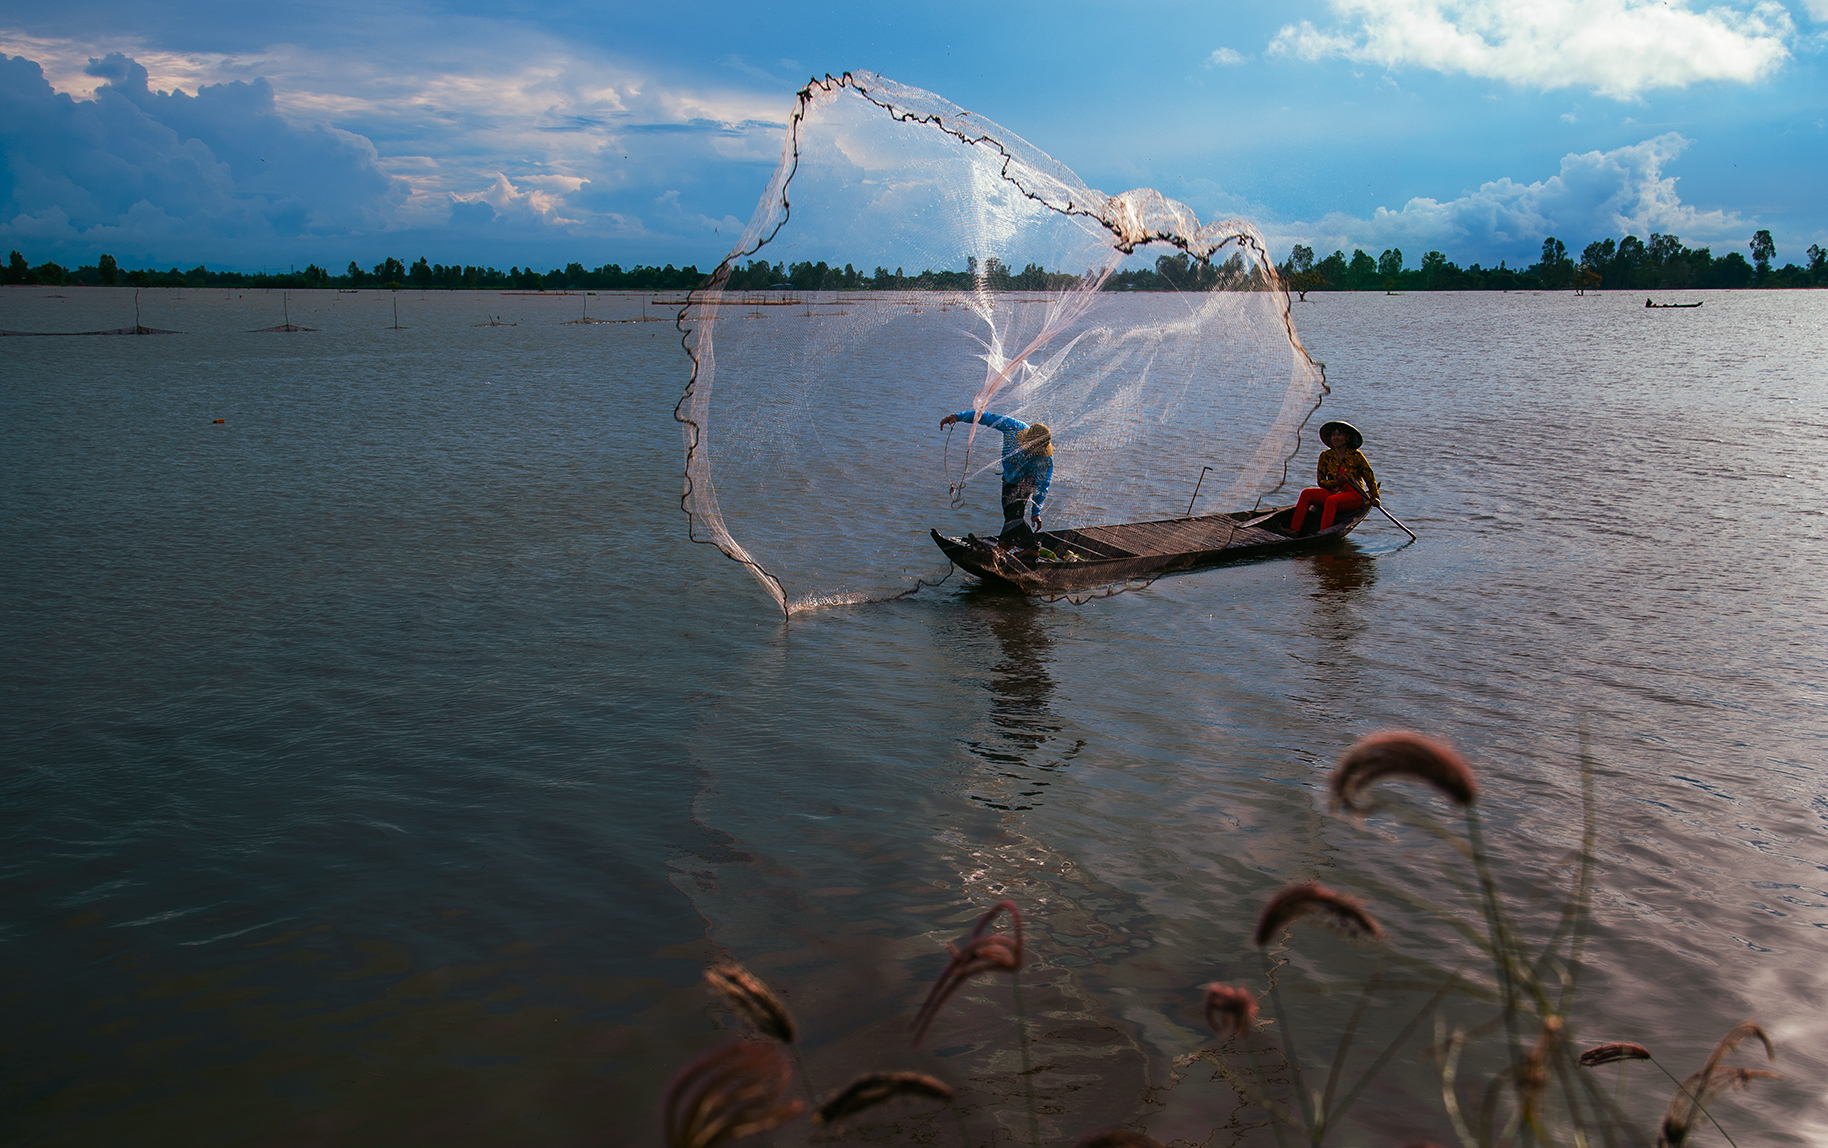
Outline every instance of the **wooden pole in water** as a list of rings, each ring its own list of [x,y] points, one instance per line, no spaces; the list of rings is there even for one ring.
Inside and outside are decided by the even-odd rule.
[[[1191,517],[1194,504],[1197,500],[1197,496],[1205,473],[1212,469],[1210,466],[1203,466],[1196,484],[1195,489],[1189,503],[1187,514],[1183,517]]]

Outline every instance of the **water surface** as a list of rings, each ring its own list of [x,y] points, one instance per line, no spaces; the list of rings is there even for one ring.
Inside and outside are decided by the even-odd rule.
[[[860,1067],[920,1067],[966,1089],[977,1133],[1026,1127],[995,1098],[1013,1087],[1007,986],[989,980],[958,998],[917,1053],[904,1031],[950,940],[999,895],[1025,906],[1036,963],[1027,975],[1052,1143],[1145,1114],[1152,1135],[1201,1140],[1232,1117],[1223,1089],[1170,1067],[1203,1040],[1194,986],[1262,976],[1247,936],[1261,901],[1282,882],[1315,877],[1362,894],[1402,945],[1451,952],[1451,930],[1376,891],[1378,881],[1451,904],[1439,844],[1387,815],[1358,825],[1327,813],[1323,778],[1337,752],[1366,731],[1401,725],[1449,738],[1480,768],[1488,830],[1524,925],[1546,936],[1579,831],[1579,729],[1590,731],[1601,817],[1595,939],[1576,1017],[1582,1039],[1636,1039],[1692,1069],[1726,1028],[1751,1016],[1773,1031],[1787,1079],[1722,1104],[1741,1143],[1810,1144],[1826,1138],[1828,872],[1823,615],[1828,294],[1707,293],[1701,310],[1651,311],[1620,295],[1317,295],[1296,320],[1336,391],[1322,412],[1360,425],[1392,508],[1422,540],[1369,520],[1338,552],[1202,572],[1087,605],[1048,607],[974,587],[962,574],[909,600],[802,613],[786,624],[740,567],[684,537],[674,404],[687,365],[668,322],[573,325],[582,297],[294,294],[144,291],[140,320],[184,335],[6,340],[0,435],[5,744],[3,1120],[19,1143],[653,1143],[655,1094],[675,1064],[724,1035],[695,980],[709,958],[741,958],[789,997],[821,1089]],[[0,293],[0,329],[89,331],[133,323],[129,290],[10,288]],[[1449,1137],[1427,1065],[1410,1056],[1339,1142]],[[1365,975],[1369,959],[1344,942],[1307,930],[1292,954],[1308,980]],[[1336,1032],[1345,1002],[1302,997],[1297,1034]],[[636,295],[588,299],[602,319],[663,314]],[[913,1112],[870,1136],[957,1135]],[[1667,1092],[1644,1075],[1629,1097],[1648,1122]],[[987,501],[935,526],[962,529],[996,518]],[[930,502],[936,472],[907,475],[910,502]],[[314,333],[252,333],[288,315]],[[1371,1017],[1394,1033],[1402,1000]]]

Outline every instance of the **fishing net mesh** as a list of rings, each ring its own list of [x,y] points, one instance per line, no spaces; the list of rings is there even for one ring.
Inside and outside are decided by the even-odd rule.
[[[687,449],[684,498],[692,534],[745,565],[784,611],[894,597],[944,579],[951,567],[927,533],[995,535],[1001,524],[1001,434],[970,422],[940,429],[944,414],[986,410],[1051,427],[1055,449],[1053,486],[1043,511],[1048,528],[1179,517],[1204,472],[1197,513],[1250,508],[1284,486],[1300,433],[1327,390],[1322,370],[1303,349],[1290,319],[1289,298],[1254,226],[1234,219],[1202,224],[1190,209],[1148,189],[1105,196],[1013,133],[928,93],[864,73],[816,81],[798,94],[780,164],[742,239],[679,315],[693,376],[676,410]],[[1159,265],[1179,290],[1120,292],[1125,269]],[[767,264],[791,275],[812,290],[784,291]]]

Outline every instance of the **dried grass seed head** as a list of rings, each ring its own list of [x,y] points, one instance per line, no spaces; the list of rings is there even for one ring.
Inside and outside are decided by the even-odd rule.
[[[978,941],[1000,914],[1007,913],[1011,919],[1014,937],[1014,956],[1019,968],[1024,954],[1023,918],[1020,911],[1014,900],[1004,899],[996,903],[977,921],[968,937],[968,943]]]
[[[733,962],[724,962],[707,969],[705,976],[706,984],[725,1001],[731,1009],[744,1017],[759,1033],[789,1045],[794,1042],[796,1035],[795,1025],[785,1007],[766,985],[742,966]]]
[[[1377,781],[1392,777],[1405,777],[1431,785],[1459,805],[1468,805],[1477,799],[1478,789],[1471,767],[1447,744],[1407,731],[1385,731],[1362,738],[1342,755],[1329,780],[1335,806],[1354,813],[1368,812],[1370,807],[1360,803],[1361,794]]]
[[[1615,1042],[1595,1046],[1582,1052],[1577,1060],[1582,1067],[1594,1067],[1618,1061],[1652,1059],[1648,1049],[1641,1045],[1628,1042]]]
[[[907,1097],[949,1101],[954,1093],[949,1086],[933,1077],[915,1072],[902,1071],[865,1074],[825,1101],[813,1116],[814,1122],[833,1126],[879,1104],[898,1098]]]
[[[1013,972],[1020,969],[1023,958],[1022,922],[1019,910],[1013,901],[1005,900],[997,903],[977,921],[963,946],[947,944],[950,961],[932,987],[915,1020],[913,1044],[918,1046],[947,999],[976,973],[1000,969]],[[1015,933],[1014,938],[1001,934],[985,934],[996,917],[1005,912],[1010,913]]]
[[[1764,1046],[1768,1062],[1775,1062],[1775,1047],[1768,1034],[1757,1024],[1749,1020],[1740,1023],[1727,1033],[1717,1044],[1702,1069],[1703,1074],[1711,1074],[1722,1060],[1748,1038],[1756,1036]]]
[[[1207,1023],[1220,1038],[1240,1037],[1248,1035],[1255,1030],[1258,1011],[1258,1001],[1254,994],[1244,988],[1213,983],[1206,987],[1204,995],[1204,1012]]]
[[[1381,927],[1356,900],[1334,892],[1317,883],[1307,882],[1288,887],[1271,898],[1260,915],[1254,939],[1259,947],[1265,946],[1285,927],[1302,916],[1318,913],[1348,935],[1366,935],[1380,939],[1384,936]]]
[[[777,1045],[738,1040],[714,1049],[684,1064],[668,1084],[663,1099],[663,1130],[667,1148],[709,1148],[769,1130],[794,1117],[805,1108],[802,1102],[782,1099],[791,1082],[792,1070]]]
[[[1696,1114],[1705,1110],[1707,1103],[1716,1095],[1725,1091],[1743,1090],[1758,1079],[1781,1079],[1780,1074],[1765,1070],[1733,1067],[1729,1068],[1705,1068],[1688,1077],[1671,1099],[1666,1109],[1658,1143],[1660,1147],[1680,1148],[1692,1130]]]

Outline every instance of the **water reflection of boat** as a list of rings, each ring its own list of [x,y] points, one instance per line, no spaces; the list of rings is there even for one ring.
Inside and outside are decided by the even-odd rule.
[[[1033,551],[1015,552],[969,534],[962,539],[931,532],[936,545],[959,567],[987,581],[1007,583],[1034,595],[1066,593],[1281,553],[1297,553],[1328,547],[1347,535],[1369,512],[1369,507],[1337,521],[1326,529],[1295,535],[1288,529],[1294,506],[1148,522],[1118,524],[1042,533],[1037,536],[1057,560],[1046,559]]]
[[[1314,577],[1315,585],[1310,595],[1314,605],[1304,613],[1316,636],[1324,641],[1333,641],[1356,636],[1367,628],[1368,623],[1357,611],[1365,593],[1375,585],[1377,578],[1377,563],[1374,557],[1359,551],[1355,546],[1347,546],[1328,553],[1317,553],[1305,557],[1298,562]]]

